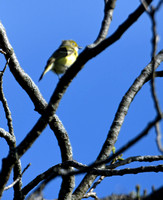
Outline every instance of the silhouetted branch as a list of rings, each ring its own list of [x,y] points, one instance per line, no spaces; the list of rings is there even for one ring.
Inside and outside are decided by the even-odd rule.
[[[154,7],[149,8],[151,9],[146,12],[149,14],[152,24],[152,51],[151,56],[153,60],[153,67],[151,83],[151,89],[154,102],[155,108],[159,115],[161,116],[161,110],[159,104],[159,103],[156,92],[155,85],[155,75],[154,77],[155,73],[155,61],[156,63],[155,59],[157,47],[158,38],[156,24],[155,15],[156,11]]]
[[[9,66],[12,73],[17,81],[20,85],[26,92],[28,94],[34,105],[36,110],[41,114],[46,112],[47,103],[43,97],[42,96],[38,88],[34,83],[30,77],[26,74],[20,66],[20,65],[12,48],[7,37],[6,32],[2,24],[0,22],[0,46],[3,50],[3,52],[5,52],[6,59],[10,58],[10,61]],[[22,141],[21,145],[25,144],[25,149],[23,149],[24,147],[20,145],[17,149],[20,157],[26,152],[41,133],[40,131],[43,131],[47,124],[48,123],[56,136],[61,150],[61,153],[63,161],[65,161],[65,159],[70,160],[72,159],[72,150],[68,135],[62,123],[59,119],[58,116],[53,114],[54,113],[48,112],[52,115],[50,115],[49,120],[46,121],[45,119],[41,118],[36,125],[33,130],[37,127],[38,129],[36,132],[30,131],[34,134],[28,134],[26,138]],[[66,186],[72,188],[72,185],[74,185],[74,179],[72,176],[71,179],[73,181],[66,181]],[[39,130],[38,124],[39,125],[41,121],[45,121],[40,125],[42,125]]]
[[[78,162],[73,160],[71,161],[67,161],[63,163],[57,165],[50,168],[46,171],[42,173],[39,175],[24,187],[22,190],[23,195],[26,195],[35,187],[41,182],[42,182],[34,192],[35,193],[44,189],[47,184],[52,180],[59,176],[64,176],[75,175],[85,173],[92,172],[92,170],[101,170],[101,168],[94,168],[90,165],[91,166],[83,165],[82,163],[78,163]],[[123,165],[129,164],[132,162],[151,162],[163,160],[163,156],[134,156],[136,157],[131,157],[126,159],[122,161],[120,161],[114,164],[108,165],[107,164],[106,169],[111,170]],[[101,177],[98,182],[94,184],[91,191],[92,192],[97,185],[103,180],[103,177]],[[67,166],[77,168],[79,170],[67,170]],[[98,166],[99,165],[95,166],[98,167]]]
[[[107,160],[111,152],[115,142],[117,141],[118,135],[121,128],[126,115],[128,111],[129,107],[137,93],[139,92],[142,87],[146,82],[146,81],[152,73],[152,71],[153,61],[151,61],[145,68],[137,78],[129,89],[126,93],[122,99],[119,106],[112,124],[106,140],[98,157],[96,162],[94,162],[99,164],[100,162],[102,165],[104,160],[109,162],[110,161],[114,158],[120,154],[125,150],[134,144],[147,134],[150,129],[161,119],[159,115],[150,123],[149,124],[140,135],[133,140],[130,141],[127,145],[122,148]],[[96,176],[94,175],[87,175],[80,184],[79,187],[79,191],[78,188],[77,188],[74,194],[74,200],[76,195],[81,194],[79,195],[83,196],[85,190],[88,190],[87,184],[85,183],[89,182],[89,184],[95,180]],[[158,67],[163,60],[163,50],[159,52],[159,53],[156,57],[157,63],[156,61],[157,67]],[[82,187],[85,189],[80,189]]]
[[[157,135],[156,140],[158,149],[162,154],[163,152],[163,147],[161,143],[161,140],[162,136],[161,138],[162,133],[161,135],[160,125],[158,122],[155,127],[156,129],[156,133]]]
[[[95,182],[91,188],[84,196],[84,198],[87,198],[91,196],[92,198],[94,194],[94,196],[95,200],[97,198],[98,199],[96,194],[97,193],[93,192],[100,183],[104,180],[105,176],[100,176],[100,178]]]
[[[123,34],[134,24],[143,13],[145,10],[143,5],[140,5],[128,18],[128,19],[123,22],[119,27],[111,36],[104,40],[100,42],[97,46],[88,48],[88,47],[79,55],[76,61],[66,72],[61,78],[56,87],[50,99],[47,109],[47,112],[49,112],[48,109],[49,110],[53,113],[55,113],[63,96],[66,91],[72,80],[84,66],[86,63],[86,62],[99,54],[108,47],[120,39]],[[153,1],[151,0],[147,0],[147,3],[149,4]],[[44,116],[47,117],[48,120],[48,116]]]
[[[105,36],[107,36],[111,21],[112,21],[113,12],[115,7],[116,1],[117,0],[104,0],[104,16],[101,27],[99,34],[96,40],[95,41],[90,47],[94,47],[95,46],[99,43],[107,37]]]
[[[20,181],[21,178],[24,173],[29,167],[31,164],[30,162],[25,168],[21,174],[20,177],[17,178],[13,183],[3,189],[6,190],[7,190],[14,186],[18,181]]]
[[[159,36],[157,34],[156,18],[155,15],[156,13],[160,8],[163,3],[163,1],[161,0],[160,0],[155,8],[152,6],[149,8],[146,7],[146,5],[145,1],[142,1],[142,3],[146,9],[147,12],[152,24],[152,41],[151,39],[152,44],[152,48],[151,57],[153,60],[152,72],[151,85],[151,91],[154,103],[155,108],[157,113],[162,117],[162,114],[161,109],[159,103],[159,102],[156,91],[155,80],[155,74],[156,76],[155,69],[155,63],[156,61],[155,56],[156,58],[157,45]],[[161,141],[159,141],[159,138],[161,138],[161,131],[159,127],[159,123],[160,122],[156,123],[156,132],[157,136],[156,141],[157,141],[158,149],[163,152],[163,148],[161,146]]]
[[[8,144],[9,146],[13,146],[15,143],[15,137],[13,136],[8,132],[1,128],[0,129],[0,137],[4,138]]]
[[[6,137],[4,137],[6,140],[8,144],[11,151],[12,151],[12,149],[16,147],[16,140],[14,134],[12,119],[10,110],[6,99],[3,90],[3,76],[7,66],[9,64],[10,58],[8,58],[4,68],[0,73],[0,99],[2,103],[5,113],[7,121],[8,128],[9,128],[9,134],[8,133],[5,134]],[[14,185],[14,199],[18,196],[22,195],[20,194],[22,183],[21,176],[20,178],[21,170],[21,163],[19,159],[17,157],[15,161],[14,172],[14,180],[18,180]],[[5,56],[7,54],[3,52],[2,52]],[[9,136],[9,135],[10,134],[12,137]],[[9,173],[12,171],[8,171]],[[17,178],[20,177],[19,179]]]
[[[150,162],[163,160],[163,156],[161,155],[159,156],[138,156],[130,157],[121,161],[119,161],[113,164],[109,165],[106,166],[107,169],[114,169],[120,166],[132,163],[133,162]]]
[[[71,168],[69,169],[67,169],[68,167],[73,167],[80,170],[87,166],[80,163],[76,161],[72,160],[68,161],[66,161],[60,164],[54,166],[50,168],[44,172],[39,175],[29,183],[22,189],[22,193],[25,195],[26,195],[35,187],[42,181],[49,178],[49,177],[51,178],[49,181],[58,176],[63,175],[63,173],[68,176],[73,174],[69,173],[72,171]],[[44,188],[45,186],[45,184],[43,183],[38,189],[37,187],[37,191],[40,191],[40,188]],[[53,178],[52,179],[51,177],[53,176]],[[44,186],[42,186],[43,184]]]
[[[14,135],[13,131],[13,127],[11,114],[7,101],[3,92],[3,75],[10,60],[10,58],[8,58],[4,68],[0,73],[0,100],[2,103],[5,113],[6,117],[9,130],[9,133],[12,135]]]
[[[10,176],[11,171],[14,166],[14,164],[16,164],[18,159],[28,150],[41,133],[43,131],[47,124],[41,117],[38,121],[33,128],[26,137],[15,149],[11,149],[7,157],[8,158],[3,159],[2,162],[2,167],[0,173],[1,180],[0,183],[0,197],[1,197],[4,190],[4,188]]]
[[[25,195],[33,189],[36,185],[40,183],[39,189],[43,189],[51,180],[58,176],[62,176],[63,180],[59,196],[59,200],[72,199],[72,193],[74,186],[74,175],[84,173],[90,173],[83,180],[73,195],[73,200],[81,199],[90,186],[98,175],[108,176],[117,175],[122,175],[126,173],[139,173],[147,171],[163,171],[163,166],[161,165],[119,170],[112,170],[118,166],[124,165],[131,162],[138,161],[140,162],[142,158],[133,158],[110,165],[103,169],[99,167],[109,162],[118,155],[123,152],[134,144],[147,134],[152,127],[162,118],[162,112],[157,108],[159,115],[150,123],[147,126],[139,135],[118,151],[113,156],[109,157],[112,149],[116,141],[120,130],[131,103],[137,93],[149,78],[151,76],[154,81],[154,75],[162,75],[154,71],[163,60],[163,51],[156,56],[155,55],[153,61],[146,67],[135,81],[123,98],[121,102],[105,142],[96,162],[88,166],[83,165],[72,161],[72,149],[68,135],[62,123],[55,114],[61,100],[69,85],[73,79],[83,67],[86,62],[100,53],[105,49],[118,40],[137,20],[152,1],[153,0],[146,0],[146,6],[141,5],[128,17],[111,36],[106,39],[116,1],[114,0],[105,0],[105,14],[100,32],[94,45],[91,45],[84,50],[79,56],[76,62],[68,69],[59,82],[48,104],[47,103],[42,96],[38,88],[26,73],[21,68],[6,35],[4,28],[0,22],[0,46],[2,49],[0,52],[4,54],[7,60],[10,59],[9,67],[16,80],[26,92],[29,96],[34,105],[36,110],[42,115],[31,130],[20,144],[16,148],[15,138],[10,137],[8,133],[0,129],[0,136],[4,137],[9,145],[14,144],[14,148],[11,149],[6,159],[3,159],[2,165],[2,169],[0,173],[1,178],[0,187],[0,197],[9,178],[10,173],[15,164],[17,165],[18,159],[28,150],[48,124],[55,134],[57,138],[61,151],[62,159],[62,164],[53,167],[38,176],[20,191],[20,186],[19,189],[20,195]],[[90,192],[85,195],[85,197],[92,196],[97,199],[96,193],[93,193],[94,186]],[[158,107],[157,100],[155,95],[156,106]],[[72,169],[76,166],[77,170]],[[153,72],[152,73],[152,65],[153,66]]]

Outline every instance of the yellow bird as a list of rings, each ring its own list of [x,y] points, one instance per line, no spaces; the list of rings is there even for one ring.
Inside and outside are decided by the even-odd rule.
[[[54,52],[47,62],[47,65],[46,65],[44,70],[39,79],[39,82],[47,72],[51,70],[58,75],[61,74],[65,73],[65,72],[76,60],[78,56],[78,50],[82,47],[79,47],[75,41],[71,40],[63,40],[61,44],[58,49]]]

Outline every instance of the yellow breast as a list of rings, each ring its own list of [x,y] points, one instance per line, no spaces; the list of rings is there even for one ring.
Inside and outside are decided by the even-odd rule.
[[[52,70],[56,73],[59,74],[65,73],[66,70],[75,62],[78,55],[78,54],[76,51],[72,54],[68,55],[65,57],[60,58],[55,61],[54,65]]]

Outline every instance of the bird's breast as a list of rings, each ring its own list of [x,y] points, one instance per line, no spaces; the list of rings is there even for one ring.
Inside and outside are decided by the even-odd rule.
[[[75,61],[77,57],[77,55],[75,54],[69,54],[71,55],[67,55],[66,57],[59,58],[61,59],[56,60],[54,65],[53,70],[55,73],[60,74],[65,73],[65,72]]]

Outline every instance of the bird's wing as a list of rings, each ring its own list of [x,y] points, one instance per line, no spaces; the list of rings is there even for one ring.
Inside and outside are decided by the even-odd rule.
[[[47,60],[47,65],[46,65],[44,70],[39,79],[39,82],[41,80],[46,73],[52,69],[53,65],[53,63],[54,63],[56,59],[54,57],[50,57],[48,61]]]
[[[42,79],[45,74],[53,68],[53,65],[56,59],[61,59],[59,58],[66,57],[68,55],[70,55],[74,52],[73,49],[69,48],[68,49],[64,47],[60,47],[59,49],[55,51],[49,59],[48,58],[47,65],[46,64],[45,68],[39,79],[39,81]]]
[[[49,61],[48,59],[49,63],[51,58],[56,58],[54,59],[58,58],[57,59],[64,57],[67,57],[65,56],[72,54],[74,52],[72,48],[68,47],[70,48],[63,47],[60,47],[59,49],[55,51],[49,59]]]

